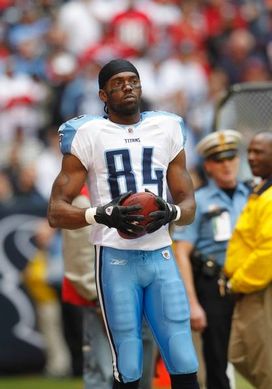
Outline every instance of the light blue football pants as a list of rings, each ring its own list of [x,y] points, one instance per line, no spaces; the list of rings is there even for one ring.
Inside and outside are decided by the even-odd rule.
[[[84,358],[83,373],[84,389],[112,389],[112,383],[113,379],[112,374],[112,359],[108,340],[105,334],[104,326],[99,315],[94,307],[83,307],[83,354]],[[142,333],[144,349],[144,355],[143,374],[140,381],[139,389],[151,389],[155,368],[156,354],[157,348],[153,338],[148,327],[144,320]]]
[[[97,289],[113,359],[113,370],[115,379],[124,383],[138,380],[142,374],[143,357],[142,334],[142,319],[144,315],[148,324],[159,347],[161,355],[170,374],[185,374],[197,372],[198,364],[191,336],[189,307],[184,286],[175,262],[171,248],[167,247],[153,251],[129,250],[120,250],[107,247],[96,246],[96,275]]]

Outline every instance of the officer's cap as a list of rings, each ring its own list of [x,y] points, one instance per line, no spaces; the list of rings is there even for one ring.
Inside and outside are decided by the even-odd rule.
[[[235,130],[229,129],[224,130],[220,130],[213,132],[206,136],[197,144],[196,148],[199,154],[205,159],[212,159],[217,161],[222,159],[235,157],[237,155],[238,151],[239,144],[241,140],[241,134]]]

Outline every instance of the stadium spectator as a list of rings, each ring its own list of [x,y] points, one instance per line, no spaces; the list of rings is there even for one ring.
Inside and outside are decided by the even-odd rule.
[[[256,40],[252,33],[245,29],[238,29],[231,32],[226,41],[224,46],[222,46],[222,50],[219,61],[219,65],[227,74],[231,84],[238,83],[243,80],[243,74],[245,65],[248,60],[249,56],[253,55],[256,49]]]
[[[196,143],[204,136],[212,132],[214,125],[214,119],[216,111],[217,106],[219,102],[227,92],[229,85],[229,81],[226,73],[220,68],[214,68],[209,72],[208,77],[208,90],[206,99],[202,99],[199,103],[194,105],[189,112],[186,110],[186,116],[192,130],[194,134]]]
[[[245,17],[245,12],[243,12],[243,7],[233,1],[223,0],[210,0],[204,4],[202,8],[202,13],[205,21],[207,38],[206,43],[206,47],[208,51],[209,59],[212,66],[216,66],[222,54],[222,49],[225,45],[228,38],[232,31],[239,29],[247,29],[247,21]]]
[[[35,237],[35,241],[37,250],[33,258],[30,259],[23,273],[23,278],[35,306],[38,319],[38,325],[44,339],[46,358],[45,373],[51,376],[64,377],[71,374],[71,355],[63,333],[62,311],[58,293],[63,272],[62,266],[61,245],[60,235],[57,231],[49,227],[47,219],[43,219],[37,226]]]
[[[124,11],[115,15],[113,19],[109,22],[108,27],[108,33],[114,41],[118,42],[124,46],[131,48],[136,56],[138,53],[145,52],[147,48],[155,43],[155,28],[151,20],[144,11],[137,10],[136,1],[130,0],[128,4],[128,8]]]
[[[0,203],[1,207],[4,206],[12,205],[14,196],[14,193],[12,185],[10,180],[8,176],[4,170],[0,170]]]
[[[248,160],[253,175],[261,179],[260,183],[254,188],[243,211],[238,220],[228,247],[224,269],[228,278],[226,292],[236,294],[237,298],[233,315],[229,353],[230,359],[238,371],[257,389],[266,389],[272,387],[272,269],[271,264],[272,244],[272,132],[262,132],[256,134],[251,140],[248,147]]]
[[[44,135],[44,141],[46,145],[36,157],[35,165],[36,167],[36,187],[39,192],[44,198],[44,199],[48,200],[51,192],[52,185],[56,177],[58,170],[61,165],[61,154],[59,148],[59,141],[58,132],[56,127],[50,127]]]
[[[98,302],[95,281],[95,258],[94,247],[89,243],[89,239],[91,231],[91,225],[75,230],[62,229],[63,243],[64,279],[62,289],[62,298],[65,303],[71,304],[82,307],[83,323],[83,337],[82,341],[83,361],[83,371],[84,389],[90,389],[96,388],[103,389],[110,389],[112,386],[112,367],[110,350],[103,324],[101,313]],[[90,206],[88,191],[85,185],[78,196],[74,199],[73,205],[83,208]]]
[[[12,142],[16,136],[16,131],[19,126],[26,138],[38,137],[38,131],[45,124],[44,109],[45,102],[48,96],[48,86],[32,78],[27,73],[21,73],[17,74],[15,71],[15,64],[14,59],[9,58],[6,62],[4,72],[0,76],[0,121],[1,125],[0,132],[0,138],[1,142]]]
[[[47,65],[47,76],[48,82],[50,86],[51,97],[48,105],[48,109],[50,112],[50,117],[49,121],[51,126],[55,125],[59,125],[66,119],[66,115],[72,114],[73,112],[70,113],[64,106],[63,108],[65,96],[67,89],[71,83],[78,77],[78,63],[76,57],[72,54],[68,52],[64,51],[56,51],[48,58]]]
[[[36,166],[32,164],[27,163],[19,166],[17,178],[15,185],[15,195],[20,203],[20,204],[29,203],[33,206],[39,205],[40,204],[44,204],[45,200],[37,188],[36,183],[37,177],[37,173]]]
[[[142,12],[146,13],[153,22],[162,33],[166,32],[169,26],[178,21],[181,13],[180,9],[177,4],[176,0],[141,0],[137,2],[137,9],[141,10]]]
[[[181,11],[180,15],[180,19],[176,22],[169,26],[168,32],[171,43],[173,47],[177,47],[184,41],[191,40],[196,46],[200,50],[204,50],[207,36],[207,32],[205,20],[198,3],[196,0],[184,0],[179,2]]]
[[[243,82],[263,82],[270,81],[271,79],[271,75],[269,71],[269,66],[267,62],[263,58],[256,56],[252,56],[245,61],[243,74],[241,80]]]
[[[57,18],[58,27],[65,33],[65,47],[67,51],[79,56],[86,47],[100,40],[102,32],[102,26],[97,19],[93,11],[92,0],[72,0],[67,2],[63,2],[60,6]]]
[[[208,90],[207,75],[203,66],[198,60],[197,55],[197,48],[192,40],[184,40],[175,50],[171,57],[161,62],[157,69],[159,76],[159,82],[161,86],[161,92],[157,94],[159,95],[157,102],[157,110],[159,106],[160,108],[183,114],[202,101],[206,99]],[[186,109],[181,112],[182,108],[181,102],[178,96],[183,95],[187,103]],[[171,79],[169,79],[169,74],[171,74]]]

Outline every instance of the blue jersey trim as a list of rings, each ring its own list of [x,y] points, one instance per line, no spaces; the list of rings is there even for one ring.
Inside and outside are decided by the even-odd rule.
[[[71,152],[71,146],[74,138],[78,129],[84,124],[89,121],[96,119],[102,119],[102,117],[100,116],[86,115],[82,115],[77,117],[76,117],[69,120],[61,125],[58,131],[59,132],[60,146],[61,152],[64,154],[70,154]]]
[[[76,131],[72,126],[67,123],[65,123],[61,125],[58,131],[59,132],[60,148],[60,149],[63,154],[67,154],[71,153],[71,145],[73,140],[76,133]]]

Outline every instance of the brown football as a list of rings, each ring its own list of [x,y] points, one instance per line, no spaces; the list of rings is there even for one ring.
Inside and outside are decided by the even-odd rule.
[[[153,193],[147,192],[137,192],[139,193],[134,193],[124,200],[121,205],[126,206],[139,205],[143,207],[140,210],[135,212],[134,214],[138,215],[142,215],[146,218],[144,220],[139,222],[139,224],[145,226],[151,219],[147,216],[152,212],[157,211],[159,208],[158,204],[156,201],[156,197]],[[145,230],[139,234],[135,235],[136,236],[131,236],[121,231],[117,230],[120,236],[125,239],[134,239],[145,235],[146,231]]]

